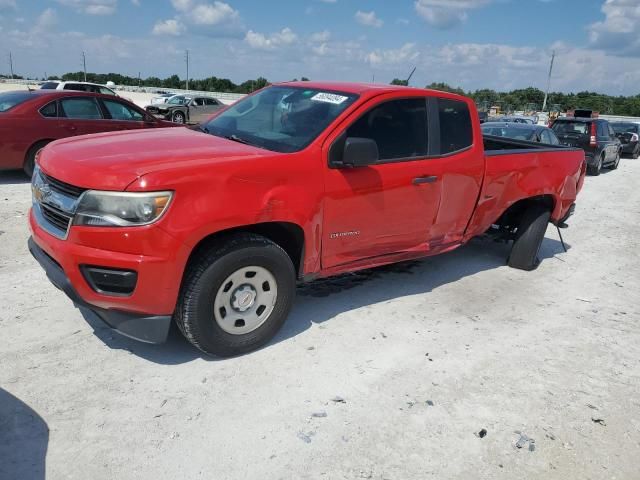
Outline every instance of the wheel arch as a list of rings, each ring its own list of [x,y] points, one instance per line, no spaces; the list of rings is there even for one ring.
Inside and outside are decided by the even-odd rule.
[[[41,148],[54,141],[56,140],[54,139],[48,139],[44,138],[46,139],[40,139],[31,143],[27,149],[26,150],[23,157],[23,166],[24,166],[28,158],[28,156],[32,149],[36,146],[40,144],[43,144]]]
[[[550,212],[554,212],[556,205],[556,198],[550,194],[543,194],[521,199],[510,205],[494,223],[495,224],[503,226],[516,226],[514,224],[521,216],[524,211],[534,205],[544,205]]]
[[[291,259],[298,277],[302,275],[304,260],[304,248],[305,236],[303,228],[296,223],[279,221],[266,222],[230,228],[212,233],[201,239],[192,249],[187,261],[185,271],[188,269],[193,258],[204,249],[210,248],[215,243],[222,240],[226,237],[237,234],[248,233],[264,236],[278,245],[286,252]]]

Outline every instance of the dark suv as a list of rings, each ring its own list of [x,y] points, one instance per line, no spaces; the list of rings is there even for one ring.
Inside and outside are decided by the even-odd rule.
[[[617,136],[620,139],[622,148],[622,153],[631,155],[636,160],[640,155],[640,124],[629,122],[612,122],[611,125]]]
[[[621,142],[607,120],[595,118],[569,117],[565,118],[559,118],[553,123],[552,127],[561,144],[584,149],[589,175],[599,175],[603,167],[607,166],[612,169],[617,169],[621,154]]]

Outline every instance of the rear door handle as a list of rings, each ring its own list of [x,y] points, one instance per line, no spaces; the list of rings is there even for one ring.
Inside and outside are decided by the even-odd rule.
[[[417,177],[413,179],[413,184],[416,185],[426,184],[431,183],[435,183],[439,177],[435,176],[425,176],[423,177]]]
[[[77,130],[77,127],[74,125],[68,125],[67,128],[68,130],[73,132]]]

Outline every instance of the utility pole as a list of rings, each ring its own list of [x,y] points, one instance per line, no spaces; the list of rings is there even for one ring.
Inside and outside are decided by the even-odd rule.
[[[189,88],[189,50],[186,50],[185,58],[186,62],[186,89],[188,92]]]
[[[138,76],[138,86],[140,89],[141,83],[141,74],[139,71]]]
[[[542,109],[543,113],[545,111],[548,98],[549,88],[550,90],[550,84],[552,72],[554,61],[555,55],[555,51],[553,51],[552,54],[549,71],[548,78],[547,86],[544,98]]]
[[[87,80],[86,64],[86,60],[85,53],[83,50],[82,54],[83,64],[84,78],[84,82],[88,81]]]
[[[10,50],[9,55],[9,61],[10,67],[11,79],[15,78],[14,77],[13,66],[12,56],[12,52]]]

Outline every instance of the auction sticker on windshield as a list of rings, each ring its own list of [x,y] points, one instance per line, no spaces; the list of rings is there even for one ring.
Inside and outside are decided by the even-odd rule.
[[[320,92],[313,96],[310,100],[316,101],[330,103],[338,105],[346,101],[349,97],[324,92]]]

